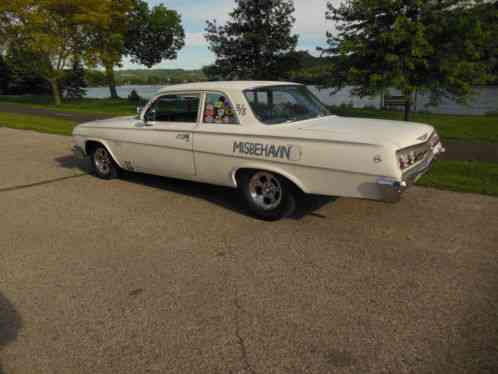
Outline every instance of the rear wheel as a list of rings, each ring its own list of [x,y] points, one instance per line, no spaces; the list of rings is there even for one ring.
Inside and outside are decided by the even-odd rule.
[[[286,179],[276,174],[265,171],[246,171],[241,174],[239,179],[241,192],[251,212],[259,218],[266,220],[277,220],[293,213],[296,207],[294,186]]]
[[[101,145],[99,145],[93,149],[92,157],[92,162],[95,172],[97,176],[103,179],[112,179],[118,177],[119,168],[106,148]]]

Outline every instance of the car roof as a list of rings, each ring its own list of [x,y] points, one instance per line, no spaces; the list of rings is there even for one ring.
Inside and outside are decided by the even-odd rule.
[[[213,81],[211,82],[198,82],[174,85],[162,87],[158,92],[175,91],[180,91],[201,90],[205,91],[212,90],[222,90],[226,89],[231,90],[239,90],[239,91],[261,87],[267,86],[286,85],[301,85],[293,82],[269,81]]]

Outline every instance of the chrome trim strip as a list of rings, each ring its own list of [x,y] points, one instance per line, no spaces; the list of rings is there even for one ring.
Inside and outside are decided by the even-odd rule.
[[[274,164],[279,164],[308,168],[313,169],[330,171],[335,172],[339,172],[349,174],[361,175],[373,177],[383,178],[377,174],[371,174],[363,172],[356,172],[349,170],[337,169],[333,169],[324,167],[295,163],[286,162],[278,160],[269,159],[261,158],[245,157],[212,152],[204,151],[194,151],[194,153],[204,154],[224,157],[233,158],[250,161],[256,161],[269,163]]]
[[[333,140],[317,139],[306,139],[295,137],[265,134],[249,134],[221,132],[201,130],[186,130],[174,129],[156,128],[152,126],[148,127],[134,127],[130,128],[112,127],[86,126],[82,129],[115,130],[127,130],[125,131],[134,130],[147,131],[170,132],[187,132],[195,134],[220,135],[225,136],[266,138],[313,142],[346,144],[368,146],[379,148],[385,147],[383,145],[372,143]],[[239,126],[241,125],[221,124],[216,124],[219,126]],[[89,135],[80,134],[80,135],[85,137]],[[199,126],[195,126],[196,129]]]
[[[153,147],[160,148],[165,148],[169,149],[180,150],[189,152],[193,152],[193,151],[192,147],[187,148],[177,147],[166,145],[162,145],[146,143],[142,143],[124,140],[117,140],[109,138],[103,137],[91,137],[91,138],[87,140],[104,140],[113,143],[122,143],[138,145]],[[190,143],[184,143],[187,144],[192,144]]]
[[[350,174],[362,175],[382,178],[377,174],[371,174],[363,172],[356,172],[348,170],[336,169],[315,166],[303,164],[287,162],[282,161],[275,159],[276,160],[271,160],[263,158],[245,157],[229,154],[195,150],[189,148],[185,148],[162,145],[143,143],[134,142],[130,141],[125,141],[121,140],[119,141],[108,138],[102,137],[93,137],[87,140],[93,140],[97,141],[100,140],[104,140],[110,142],[115,142],[131,144],[154,147],[159,148],[164,148],[183,151],[188,152],[192,152],[194,156],[194,162],[195,160],[195,154],[204,154],[238,159],[250,161],[256,161],[270,163],[275,163],[279,164],[303,167],[321,170],[333,171],[345,173]]]

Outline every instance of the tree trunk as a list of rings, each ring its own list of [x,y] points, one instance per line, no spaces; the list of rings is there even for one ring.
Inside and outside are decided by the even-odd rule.
[[[54,78],[49,80],[55,105],[61,105],[62,101],[61,99],[61,95],[59,85],[59,83],[56,78]]]
[[[410,121],[411,113],[412,99],[412,95],[411,93],[409,94],[405,94],[404,116],[404,121]]]
[[[414,95],[413,110],[415,112],[417,112],[417,108],[418,94],[418,89],[415,89]]]
[[[117,93],[116,85],[114,75],[113,66],[111,65],[106,65],[105,67],[106,73],[106,77],[110,92],[110,97],[114,99],[120,98],[119,97]]]

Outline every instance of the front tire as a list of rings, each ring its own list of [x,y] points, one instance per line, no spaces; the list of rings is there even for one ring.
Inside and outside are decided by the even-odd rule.
[[[117,177],[119,173],[119,168],[115,162],[107,149],[103,146],[99,145],[93,151],[91,156],[92,162],[96,175],[100,178],[108,180],[113,179]]]
[[[258,218],[269,221],[275,221],[292,214],[296,208],[295,195],[295,188],[288,180],[276,174],[265,171],[243,171],[239,179],[241,193],[250,211]]]

